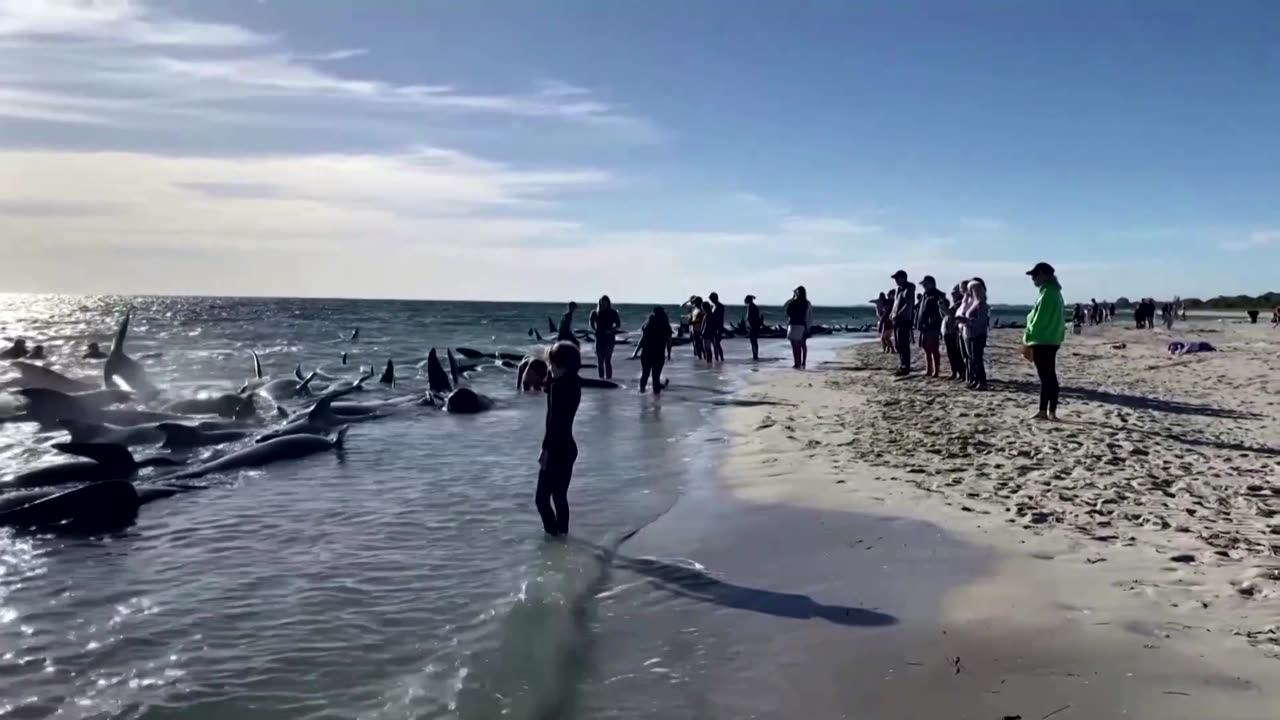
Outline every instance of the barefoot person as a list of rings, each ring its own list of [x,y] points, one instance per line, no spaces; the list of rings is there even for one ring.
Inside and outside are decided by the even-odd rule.
[[[616,333],[620,328],[621,323],[619,314],[612,306],[610,298],[606,295],[602,295],[598,302],[597,308],[590,313],[589,324],[596,337],[595,347],[596,353],[598,374],[600,378],[612,379],[612,357],[615,345]]]
[[[883,354],[888,354],[894,352],[892,324],[890,320],[890,313],[892,306],[892,300],[882,291],[874,302],[877,319],[877,331],[879,335]]]
[[[556,343],[547,354],[551,377],[547,390],[548,394],[545,433],[539,458],[539,471],[535,500],[546,533],[554,537],[566,535],[569,529],[569,510],[567,494],[577,456],[577,448],[572,431],[581,396],[581,382],[578,374],[582,359],[576,344],[562,341]]]
[[[666,360],[671,358],[672,332],[669,319],[662,306],[656,306],[642,328],[639,351],[642,371],[640,382],[640,393],[645,392],[648,381],[652,377],[654,394],[659,395],[665,386],[661,374]]]
[[[712,292],[708,297],[712,305],[711,313],[704,327],[704,335],[710,339],[710,346],[714,353],[714,361],[719,362],[724,362],[724,354],[722,346],[722,340],[725,329],[725,318],[726,308],[720,301],[718,293]]]
[[[1056,359],[1058,351],[1065,338],[1064,306],[1061,288],[1053,267],[1047,263],[1040,262],[1028,274],[1039,291],[1037,300],[1027,317],[1023,341],[1027,349],[1026,353],[1034,364],[1041,383],[1039,410],[1034,418],[1044,420],[1057,420],[1056,414],[1060,391],[1056,370]]]
[[[764,324],[764,314],[756,304],[754,295],[747,295],[744,300],[747,310],[745,319],[753,360],[759,360],[759,350],[758,341],[760,332]]]
[[[792,348],[794,361],[793,368],[798,369],[804,369],[807,362],[807,339],[809,330],[813,323],[812,304],[808,301],[806,290],[802,285],[795,289],[792,297],[784,306],[784,312],[788,318],[788,329],[787,336]]]
[[[714,314],[714,305],[709,299],[703,302],[701,315],[702,325],[701,329],[702,347],[702,357],[710,366],[714,361],[714,330],[712,326]]]

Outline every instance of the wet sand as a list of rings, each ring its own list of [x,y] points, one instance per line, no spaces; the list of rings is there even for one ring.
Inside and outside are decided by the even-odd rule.
[[[606,597],[604,627],[643,636],[650,655],[610,656],[610,631],[601,634],[601,687],[649,687],[650,711],[671,717],[846,718],[1271,718],[1275,713],[1280,666],[1274,659],[1280,572],[1271,552],[1271,491],[1277,477],[1280,335],[1266,327],[1207,321],[1181,325],[1170,335],[1113,326],[1070,337],[1060,359],[1064,390],[1061,425],[1034,423],[1035,372],[1020,358],[1016,331],[995,332],[990,357],[997,391],[977,394],[941,381],[891,378],[894,361],[869,344],[811,372],[765,371],[742,399],[753,401],[727,411],[726,461],[714,486],[685,496],[670,513],[621,547],[612,592],[651,592],[669,597],[643,617],[611,618]],[[1224,352],[1173,358],[1164,349],[1170,339],[1207,339]],[[833,622],[833,612],[796,611],[820,606],[846,608],[863,622]],[[615,710],[611,717],[648,716]]]

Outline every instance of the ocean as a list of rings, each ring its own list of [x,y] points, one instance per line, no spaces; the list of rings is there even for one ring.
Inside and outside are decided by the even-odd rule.
[[[613,582],[600,556],[668,511],[686,494],[712,492],[723,438],[716,416],[756,372],[791,372],[785,341],[762,341],[762,361],[752,363],[743,340],[726,340],[729,362],[709,369],[682,346],[667,367],[672,387],[658,398],[636,392],[639,368],[624,343],[614,353],[618,390],[585,390],[575,429],[580,451],[571,492],[574,541],[547,542],[532,503],[546,399],[515,392],[513,370],[487,364],[474,374],[470,385],[497,400],[490,412],[462,417],[420,407],[352,427],[343,450],[210,479],[212,489],[147,504],[129,529],[101,537],[41,536],[0,529],[0,716],[31,718],[569,718],[581,687],[594,682],[598,603],[609,597],[611,613],[641,618],[662,611],[649,594],[628,595]],[[250,349],[260,353],[266,374],[278,377],[319,367],[334,374],[396,360],[397,388],[368,390],[361,401],[410,394],[427,386],[417,368],[431,348],[527,351],[540,347],[529,334],[563,312],[559,304],[233,298],[0,296],[0,336],[46,346],[50,364],[75,377],[101,376],[101,363],[79,359],[90,340],[107,347],[125,307],[134,307],[128,349],[172,399],[235,390],[252,374]],[[0,424],[0,478],[51,460],[61,433],[38,433],[28,424]],[[872,321],[871,308],[815,308],[817,323],[858,325]],[[813,339],[811,366],[865,335],[844,334]],[[595,691],[595,713],[632,706],[637,699]],[[623,329],[636,330],[650,307],[621,305]],[[1021,320],[1025,310],[996,309],[999,318]],[[591,304],[583,301],[577,323],[584,326]],[[661,711],[661,701],[647,696],[645,708]],[[783,317],[779,308],[765,308],[771,321]],[[3,365],[0,382],[14,375]]]

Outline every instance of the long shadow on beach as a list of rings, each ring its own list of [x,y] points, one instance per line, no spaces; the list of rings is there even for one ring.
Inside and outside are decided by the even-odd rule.
[[[1075,399],[1156,412],[1227,419],[1250,420],[1262,419],[1261,415],[1206,405],[1117,393],[1085,388],[1076,388],[1063,386],[1061,390],[1061,397],[1065,399]],[[1040,386],[1038,382],[1015,380],[991,380],[991,386],[998,391],[1035,395],[1039,394]]]
[[[894,625],[899,621],[894,616],[873,610],[818,603],[807,595],[780,592],[738,585],[718,580],[699,570],[650,558],[634,558],[615,553],[593,543],[580,541],[612,566],[647,577],[659,588],[682,597],[735,609],[794,619],[822,619],[840,625],[874,627]]]
[[[1112,431],[1137,434],[1171,441],[1197,447],[1211,448],[1233,452],[1249,453],[1280,457],[1280,448],[1276,448],[1264,446],[1251,446],[1240,443],[1234,443],[1198,438],[1176,433],[1163,432],[1147,430],[1131,427],[1124,427],[1098,423],[1078,421],[1068,421],[1069,423],[1082,425],[1095,428],[1105,428]]]

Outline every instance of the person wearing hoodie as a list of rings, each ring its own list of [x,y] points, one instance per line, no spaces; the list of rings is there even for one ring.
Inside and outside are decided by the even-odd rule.
[[[1026,354],[1035,366],[1041,383],[1039,410],[1034,419],[1057,421],[1056,414],[1060,392],[1060,387],[1056,371],[1056,357],[1065,337],[1064,304],[1060,285],[1053,267],[1047,263],[1039,262],[1028,273],[1039,292],[1036,302],[1027,317],[1023,340]]]
[[[910,374],[911,346],[914,326],[915,296],[915,285],[909,282],[907,273],[903,270],[898,270],[891,276],[897,286],[890,314],[890,319],[893,325],[895,346],[899,355],[899,368],[894,374],[901,377]]]
[[[925,276],[921,282],[923,289],[917,315],[917,328],[920,334],[920,345],[925,355],[926,365],[926,376],[936,378],[940,376],[941,358],[940,352],[942,331],[947,308],[946,294],[937,289],[935,279],[931,276]]]

